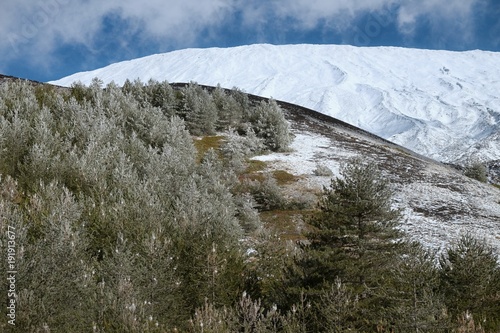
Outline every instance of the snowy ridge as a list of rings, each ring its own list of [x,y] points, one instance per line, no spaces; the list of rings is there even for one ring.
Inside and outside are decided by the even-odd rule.
[[[448,162],[459,162],[471,157],[487,161],[500,159],[500,53],[480,51],[456,52],[409,49],[389,47],[376,47],[364,48],[334,45],[291,45],[277,46],[265,44],[228,48],[189,49],[160,54],[118,63],[93,71],[75,74],[51,83],[66,86],[78,80],[88,85],[95,76],[107,83],[113,81],[118,84],[139,78],[143,81],[151,79],[184,82],[194,81],[206,85],[220,85],[227,88],[237,87],[249,93],[266,97],[271,97],[310,108],[357,126],[429,157]]]

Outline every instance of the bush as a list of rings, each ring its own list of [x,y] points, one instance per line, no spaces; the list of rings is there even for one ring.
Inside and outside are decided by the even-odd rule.
[[[470,164],[465,168],[464,174],[468,177],[479,181],[485,183],[488,181],[488,173],[487,169],[485,165],[479,162],[475,162]]]
[[[241,136],[234,132],[235,131],[230,130],[224,143],[221,147],[221,150],[225,157],[230,159],[239,157],[240,158],[244,158],[249,157],[263,151],[265,147],[262,139],[257,137],[253,131],[254,130],[249,130],[245,136]]]
[[[282,193],[280,187],[279,187],[275,178],[268,174],[264,174],[264,177],[261,181],[257,180],[252,180],[248,179],[244,180],[239,190],[243,193],[247,192],[251,194],[255,200],[257,204],[257,208],[260,210],[267,210],[282,209],[286,206],[287,202]]]
[[[333,174],[332,170],[326,166],[321,164],[317,164],[316,168],[313,170],[313,174],[316,176],[320,176],[331,177]]]
[[[243,229],[244,229],[246,233],[250,233],[257,230],[262,227],[262,225],[257,209],[256,211],[257,204],[253,198],[250,194],[243,194],[235,197],[235,201],[237,209],[237,216]]]

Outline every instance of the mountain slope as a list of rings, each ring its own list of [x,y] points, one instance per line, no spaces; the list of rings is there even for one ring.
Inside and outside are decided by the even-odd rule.
[[[339,167],[351,157],[357,157],[365,161],[373,161],[393,184],[395,192],[394,206],[402,210],[404,217],[401,223],[401,228],[408,232],[410,237],[433,249],[442,250],[455,242],[465,233],[470,233],[479,239],[484,239],[500,251],[500,189],[466,177],[455,169],[418,154],[346,123],[309,109],[281,101],[277,101],[283,110],[294,135],[290,151],[257,156],[253,159],[264,161],[266,167],[260,172],[285,172],[292,175],[293,181],[282,185],[281,189],[290,197],[310,197],[312,193],[320,193],[323,185],[328,187],[331,177],[339,176]],[[297,235],[303,226],[301,218],[289,218],[289,231]],[[317,176],[314,171],[318,165],[326,166],[333,172],[333,176]],[[0,75],[0,84],[18,79]],[[266,99],[253,95],[248,95],[253,104]],[[185,85],[173,84],[177,89]],[[214,87],[203,87],[209,91]]]
[[[126,79],[146,81],[150,79],[184,82],[195,81],[201,84],[214,85],[218,84],[228,88],[237,87],[249,93],[278,99],[310,108],[342,120],[383,137],[429,157],[448,162],[462,162],[470,156],[488,161],[500,159],[500,53],[478,51],[458,52],[422,50],[385,47],[361,48],[349,46],[325,45],[293,45],[277,46],[261,44],[230,48],[190,49],[151,56],[115,64],[94,71],[75,74],[51,83],[68,86],[76,80],[87,84],[96,76],[106,83],[113,81],[121,85]]]
[[[339,171],[342,164],[352,157],[356,157],[376,163],[393,185],[395,191],[394,206],[402,210],[401,228],[413,239],[435,250],[442,250],[458,241],[462,235],[469,233],[480,239],[484,239],[500,251],[500,190],[491,185],[485,184],[466,177],[453,168],[424,157],[402,147],[309,109],[286,103],[279,102],[290,124],[295,137],[291,147],[293,151],[285,153],[274,153],[254,158],[266,162],[270,170],[284,170],[298,177],[297,181],[288,186],[289,196],[305,195],[311,191],[318,192],[324,187],[330,184],[330,176],[315,176],[314,171],[319,164],[332,170],[334,176],[340,176]]]

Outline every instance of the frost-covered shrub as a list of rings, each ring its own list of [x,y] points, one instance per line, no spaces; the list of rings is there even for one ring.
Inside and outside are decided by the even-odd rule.
[[[240,224],[246,233],[250,233],[258,229],[262,226],[259,215],[258,211],[256,210],[257,204],[252,196],[244,193],[244,194],[235,197],[235,202],[237,210],[237,216],[240,222]]]
[[[331,169],[325,165],[321,164],[317,164],[316,168],[313,170],[313,174],[316,176],[325,176],[329,177],[333,175],[333,173]]]
[[[245,168],[245,159],[266,149],[262,139],[257,137],[251,128],[246,136],[242,136],[231,130],[229,132],[223,144],[221,145],[220,150],[229,167],[237,172],[242,172]]]
[[[20,116],[18,112],[14,112],[8,116],[1,116],[0,119],[0,173],[12,175],[18,175],[19,170],[18,169],[19,166],[18,161],[23,159],[30,149],[31,133],[31,129],[28,121]]]
[[[248,179],[243,181],[242,186],[241,184],[240,192],[245,193],[250,193],[258,204],[257,208],[260,210],[268,210],[281,209],[286,207],[287,202],[283,195],[279,186],[277,183],[276,179],[271,176],[272,175],[265,174],[263,180],[252,180]]]
[[[468,177],[479,181],[485,183],[488,181],[488,171],[486,167],[483,163],[479,162],[473,162],[466,166],[464,174]]]
[[[286,208],[288,209],[295,210],[299,210],[310,209],[314,208],[317,203],[318,199],[316,195],[312,193],[306,192],[304,193],[293,193],[291,196],[287,197],[286,204]]]
[[[239,135],[233,131],[229,131],[227,138],[223,145],[221,146],[221,150],[225,156],[230,157],[236,156],[249,157],[258,153],[265,149],[262,138],[257,137],[252,129],[249,129],[245,136]]]
[[[13,82],[11,83],[4,83],[0,87],[0,173],[16,176],[19,174],[19,161],[23,159],[28,152],[33,141],[32,129],[31,127],[40,108],[36,100],[33,89],[26,83],[22,82]]]

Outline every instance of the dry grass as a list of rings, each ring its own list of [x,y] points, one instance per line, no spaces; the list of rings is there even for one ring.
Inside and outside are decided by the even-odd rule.
[[[246,174],[249,174],[262,171],[267,167],[267,163],[263,161],[257,160],[248,160],[247,163],[247,167],[245,171]]]
[[[256,180],[262,183],[265,179],[265,173],[263,172],[267,167],[267,163],[262,161],[256,160],[247,160],[247,166],[245,170],[240,176],[240,180],[246,179],[254,181]]]
[[[292,183],[297,181],[301,178],[292,174],[291,174],[284,170],[276,170],[272,172],[273,176],[276,180],[279,186],[284,185]]]
[[[274,210],[270,211],[265,211],[260,213],[261,220],[267,227],[278,232],[282,240],[291,240],[296,241],[305,239],[303,232],[306,226],[304,222],[312,213],[312,211],[306,210]]]
[[[200,162],[205,154],[210,149],[218,150],[223,142],[224,136],[204,136],[206,137],[196,138],[195,137],[194,142],[195,148],[196,148],[198,153],[197,157],[197,161]]]

